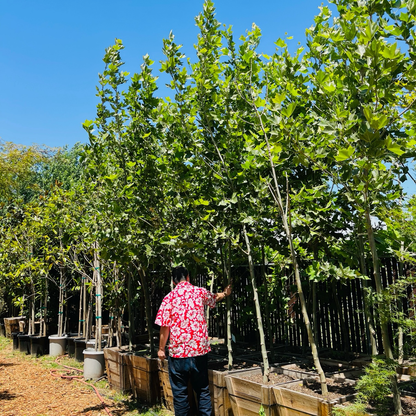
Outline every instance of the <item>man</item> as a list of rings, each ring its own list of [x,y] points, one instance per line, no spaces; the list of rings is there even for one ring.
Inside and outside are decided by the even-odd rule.
[[[216,302],[224,299],[231,294],[231,287],[227,286],[223,292],[214,294],[204,288],[193,286],[190,282],[188,270],[184,267],[176,267],[172,273],[174,288],[163,300],[156,317],[155,323],[161,327],[158,356],[161,360],[165,360],[165,346],[170,336],[169,351],[169,377],[173,393],[175,416],[188,416],[190,409],[187,389],[189,377],[191,377],[191,383],[197,397],[198,405],[198,415],[205,416],[211,416],[212,409],[208,379],[208,359],[207,354],[210,350],[207,326],[204,311],[204,306],[214,307]]]

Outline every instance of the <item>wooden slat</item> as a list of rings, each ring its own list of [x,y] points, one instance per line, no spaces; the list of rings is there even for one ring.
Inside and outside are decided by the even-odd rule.
[[[129,374],[130,382],[133,392],[135,398],[143,401],[148,404],[153,405],[159,402],[161,397],[161,393],[159,377],[158,359],[154,358],[149,358],[132,354],[128,354],[125,359],[127,364],[129,367]]]

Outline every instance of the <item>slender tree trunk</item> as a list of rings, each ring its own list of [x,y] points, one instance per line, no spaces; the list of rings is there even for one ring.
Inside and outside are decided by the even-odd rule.
[[[82,330],[82,325],[83,307],[83,281],[84,277],[81,278],[80,291],[79,305],[79,309],[78,318],[79,316],[78,325],[78,336],[79,338]]]
[[[85,275],[83,278],[82,276],[83,294],[83,317],[82,321],[83,325],[82,332],[84,338],[87,339],[87,332],[88,324],[87,319],[88,314],[87,309],[87,279]]]
[[[29,268],[30,286],[30,290],[31,294],[29,298],[29,315],[28,334],[30,335],[34,335],[35,321],[35,303],[36,293],[31,268]],[[33,256],[33,249],[32,245],[29,245],[28,250],[29,259],[31,260]]]
[[[30,317],[29,322],[28,335],[34,335],[35,333],[35,300],[36,294],[35,287],[32,276],[30,273],[30,286],[31,290],[30,303]]]
[[[133,304],[132,287],[132,280],[133,276],[131,270],[130,270],[128,274],[128,303],[129,329],[128,333],[129,343],[129,351],[133,351],[133,344],[134,324],[133,308],[132,302]]]
[[[368,283],[366,279],[362,280],[364,292],[363,294],[364,304],[364,311],[366,319],[366,331],[370,341],[371,347],[371,354],[374,356],[378,355],[377,341],[376,336],[376,331],[374,325],[374,317],[368,301],[367,296]],[[361,273],[363,276],[367,276],[367,271],[365,257],[363,239],[360,230],[358,232],[357,242],[359,251],[360,267]]]
[[[399,325],[398,330],[398,363],[402,365],[404,358],[404,333],[402,325]],[[398,267],[399,271],[399,279],[402,279],[404,275],[403,272],[403,260],[404,259],[400,258]],[[397,295],[397,300],[398,310],[401,314],[403,311],[403,304],[400,292],[398,297]],[[403,253],[404,249],[404,243],[402,240],[401,245],[401,250]]]
[[[318,330],[317,309],[317,296],[316,289],[317,283],[314,281],[312,281],[312,313],[313,331],[313,335],[316,342],[319,342],[318,334]]]
[[[266,347],[265,342],[265,336],[263,327],[262,316],[261,312],[255,275],[254,265],[251,252],[251,246],[249,238],[247,233],[245,224],[243,224],[243,232],[246,244],[250,275],[253,291],[254,301],[259,332],[261,352],[263,361],[263,382],[267,383],[269,379],[269,365]]]
[[[121,316],[118,316],[117,321],[117,326],[116,337],[117,347],[120,348],[122,344],[121,333],[122,320]]]
[[[102,350],[102,282],[100,265],[99,256],[99,246],[97,241],[94,246],[94,272],[95,292],[96,296],[95,309],[96,313],[95,320],[96,325],[95,338],[95,348],[98,352]]]
[[[64,276],[64,270],[63,268],[62,259],[60,260],[59,269],[59,274],[60,278],[59,283],[59,299],[58,322],[58,336],[62,338],[63,332],[63,322],[64,290],[65,281]],[[60,251],[61,255],[63,252],[62,237],[62,229],[59,229],[59,237]]]
[[[63,302],[64,304],[63,297],[63,287],[64,281],[63,272],[63,268],[60,264],[59,269],[59,273],[60,277],[59,284],[59,299],[58,320],[58,337],[62,337],[63,331]]]
[[[231,329],[232,331],[231,310],[231,301],[230,297],[226,297],[226,305],[227,327],[227,340],[228,362],[228,370],[231,370],[233,365],[233,357],[232,338],[232,334]],[[223,260],[223,264],[225,272],[227,279],[225,286],[232,284],[231,273],[231,241],[228,241],[228,253]],[[224,250],[227,252],[227,249]]]
[[[215,274],[212,272],[210,272],[209,275],[211,277],[210,290],[211,294],[213,292],[214,288]],[[208,306],[206,309],[206,320],[207,328],[209,331],[209,323],[210,309]]]
[[[369,244],[372,255],[376,290],[378,295],[382,296],[383,289],[379,267],[379,262],[374,235],[369,208],[367,207],[365,211],[366,226]],[[390,340],[387,322],[382,317],[380,320],[380,325],[381,329],[383,346],[386,358],[390,360],[394,360],[393,352]],[[398,415],[402,415],[402,410],[401,406],[400,393],[398,387],[397,377],[396,375],[392,377],[393,400],[395,413]]]
[[[85,338],[87,342],[90,339],[92,330],[93,308],[93,298],[94,292],[91,288],[89,295],[89,298],[87,311],[86,314],[86,325]]]
[[[45,278],[45,285],[43,301],[42,312],[43,319],[42,320],[40,328],[40,336],[46,336],[47,334],[47,315],[48,311],[47,307],[48,303],[48,280],[49,279]]]
[[[153,321],[151,312],[151,308],[150,293],[147,277],[144,269],[139,267],[139,276],[140,274],[145,304],[145,312],[148,331],[151,355],[152,358],[155,358],[157,353],[154,345],[153,328]]]
[[[266,272],[265,257],[264,245],[262,245],[262,262],[261,269],[265,295],[266,299],[265,306],[266,323],[267,329],[269,336],[269,344],[270,356],[272,363],[274,360],[274,356],[273,329],[271,323],[270,303],[267,298],[268,294],[269,294],[268,283]]]

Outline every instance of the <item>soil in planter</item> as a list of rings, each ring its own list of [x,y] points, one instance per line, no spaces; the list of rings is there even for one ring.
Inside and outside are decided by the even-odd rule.
[[[302,372],[307,372],[316,373],[316,369],[313,365],[313,364],[306,362],[299,362],[297,363],[289,364],[284,366],[283,368]],[[344,368],[339,368],[334,366],[326,365],[322,365],[322,368],[325,373],[334,373],[338,371],[348,371],[348,369]]]
[[[334,400],[340,397],[355,394],[356,392],[354,385],[344,382],[340,382],[331,378],[326,378],[328,389],[328,393],[327,400]],[[297,383],[292,383],[286,388],[293,390],[316,397],[323,398],[321,389],[321,385],[319,381],[310,379]]]
[[[284,383],[293,381],[293,378],[289,376],[283,374],[273,373],[273,372],[269,374],[269,382],[265,383],[263,381],[263,375],[261,374],[256,374],[252,375],[248,373],[249,374],[243,374],[239,376],[243,379],[245,379],[261,384],[268,385],[272,385],[280,383]]]
[[[297,383],[291,383],[287,386],[283,386],[288,389],[293,390],[316,397],[322,398],[320,382],[313,379],[309,379],[305,380],[301,380]],[[331,378],[327,378],[328,392],[328,400],[333,400],[343,396],[354,394],[355,390],[353,384],[339,382]],[[272,385],[280,383],[292,382],[295,380],[291,377],[283,374],[272,373],[270,375],[270,379],[268,383],[263,383],[263,378],[262,374],[245,374],[239,377],[261,384]]]

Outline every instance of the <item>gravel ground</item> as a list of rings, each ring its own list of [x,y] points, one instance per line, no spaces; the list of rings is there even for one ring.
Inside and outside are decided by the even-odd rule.
[[[19,352],[13,352],[11,343],[3,339],[0,351],[0,416],[73,416],[77,415],[88,416],[115,416],[157,415],[162,416],[172,415],[171,412],[146,409],[136,410],[129,408],[130,401],[113,400],[112,398],[117,397],[118,393],[109,389],[103,381],[97,384],[109,413],[104,408],[100,400],[92,388],[80,382],[61,378],[53,375],[55,365],[53,361],[46,362],[45,359],[26,356]],[[62,372],[57,370],[57,375]],[[63,367],[57,365],[58,369]]]

